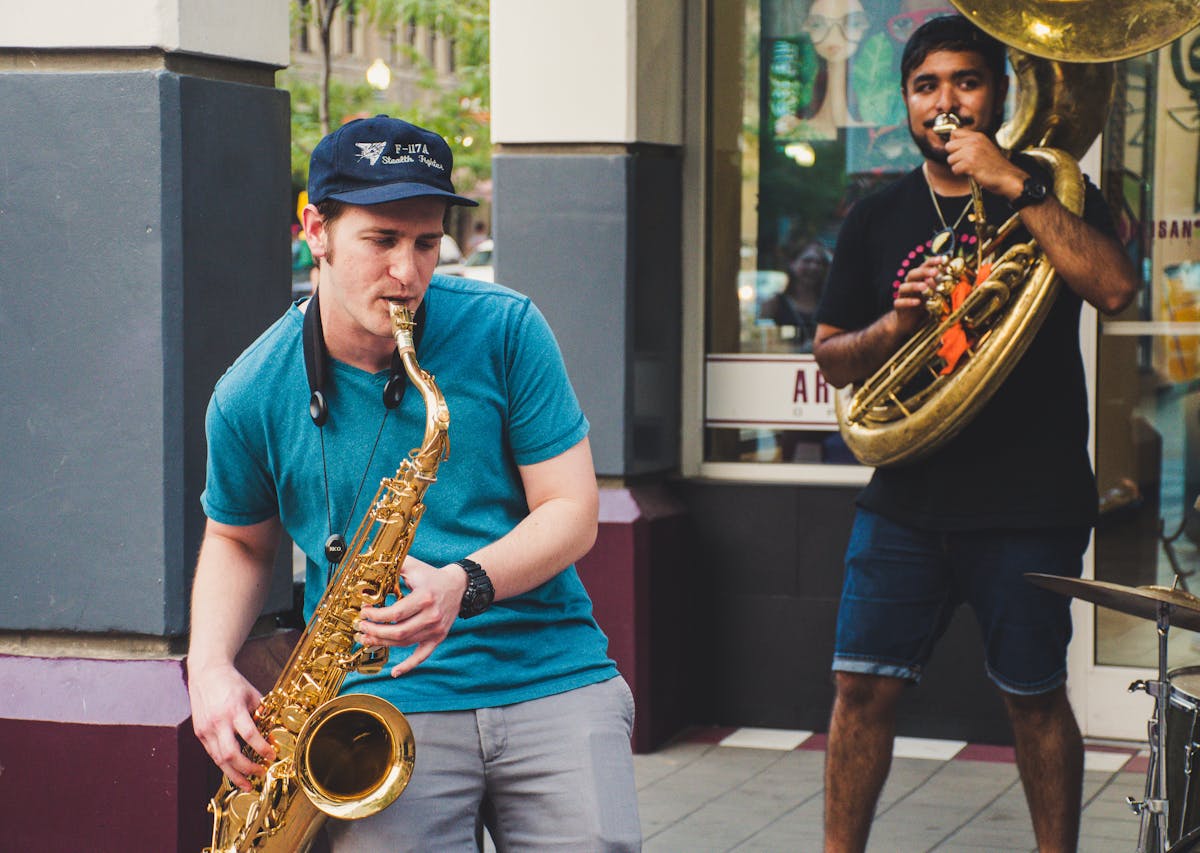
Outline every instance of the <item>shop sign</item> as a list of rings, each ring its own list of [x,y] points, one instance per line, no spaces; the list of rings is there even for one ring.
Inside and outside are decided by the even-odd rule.
[[[706,427],[714,428],[837,430],[834,406],[834,389],[820,372],[811,354],[713,354],[706,358]]]

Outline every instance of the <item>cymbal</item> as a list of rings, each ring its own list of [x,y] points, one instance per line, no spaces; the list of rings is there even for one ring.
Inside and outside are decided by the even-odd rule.
[[[1071,578],[1039,573],[1026,573],[1025,576],[1031,583],[1057,593],[1082,599],[1098,605],[1153,621],[1157,621],[1159,602],[1171,605],[1168,615],[1169,625],[1200,632],[1200,599],[1184,590],[1155,585],[1129,587],[1097,580]]]

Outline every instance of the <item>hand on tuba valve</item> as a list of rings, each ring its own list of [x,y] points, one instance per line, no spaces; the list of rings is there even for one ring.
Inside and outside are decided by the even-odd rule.
[[[939,267],[939,271],[935,277],[935,287],[927,293],[925,306],[930,316],[936,320],[941,320],[951,311],[951,297],[956,286],[967,274],[967,262],[961,257],[946,258]]]

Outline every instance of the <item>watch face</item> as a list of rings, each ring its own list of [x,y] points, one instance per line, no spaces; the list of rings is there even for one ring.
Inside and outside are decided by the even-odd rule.
[[[1034,177],[1030,177],[1025,180],[1021,194],[1011,202],[1012,209],[1019,210],[1030,205],[1042,202],[1046,197],[1048,193],[1046,185]]]
[[[495,592],[490,580],[483,569],[478,564],[468,560],[464,560],[459,562],[467,572],[468,578],[467,586],[463,596],[460,609],[460,616],[467,617],[477,615],[487,609],[494,599]]]
[[[485,581],[485,585],[478,585],[472,584],[472,604],[481,611],[486,608],[492,603],[494,596],[494,591],[490,583]]]
[[[465,593],[461,608],[461,615],[468,616],[472,616],[477,615],[487,609],[491,602],[492,597],[484,593],[482,589],[472,586]]]

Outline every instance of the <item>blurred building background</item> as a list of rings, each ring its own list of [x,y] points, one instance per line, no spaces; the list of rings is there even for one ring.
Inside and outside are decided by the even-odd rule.
[[[433,105],[440,90],[448,88],[455,69],[454,37],[414,14],[383,25],[384,33],[366,8],[343,2],[336,7],[329,31],[330,71],[333,78],[346,87],[369,85],[380,93],[379,98],[385,102],[429,107]],[[285,75],[317,87],[322,76],[321,23],[313,19],[316,10],[311,2],[293,0],[291,22],[292,33],[290,62]],[[387,77],[368,77],[367,72],[379,62],[388,69]],[[433,86],[428,83],[432,74]]]

